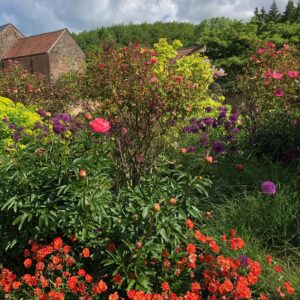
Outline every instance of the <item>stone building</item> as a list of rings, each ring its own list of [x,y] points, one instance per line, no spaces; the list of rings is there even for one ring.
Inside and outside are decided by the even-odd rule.
[[[10,60],[18,61],[24,65],[27,70],[33,73],[39,73],[47,76],[52,80],[58,79],[61,74],[71,71],[76,71],[83,72],[85,63],[85,54],[81,49],[67,29],[60,30],[41,34],[28,37],[24,37],[12,24],[7,24],[9,25],[0,26],[0,56],[5,68]]]

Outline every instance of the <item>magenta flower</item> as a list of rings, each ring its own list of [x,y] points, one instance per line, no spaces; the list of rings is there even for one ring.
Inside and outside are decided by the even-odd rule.
[[[268,195],[272,195],[276,193],[276,186],[273,182],[269,181],[266,181],[262,183],[261,188],[261,189],[263,193]]]
[[[284,93],[281,89],[277,89],[275,92],[275,96],[277,97],[281,97],[285,94]]]
[[[298,71],[289,71],[288,74],[289,77],[292,78],[297,78],[299,74]]]

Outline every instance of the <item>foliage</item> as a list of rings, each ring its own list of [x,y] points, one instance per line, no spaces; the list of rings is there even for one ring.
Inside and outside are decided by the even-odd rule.
[[[75,233],[79,239],[85,239],[94,235],[94,229],[101,224],[101,218],[106,213],[104,209],[110,201],[111,197],[109,190],[112,184],[108,172],[110,164],[105,154],[106,142],[99,137],[79,129],[82,125],[72,119],[65,113],[52,118],[45,116],[43,124],[37,123],[36,128],[30,136],[23,132],[19,132],[19,140],[14,142],[8,154],[1,157],[0,204],[2,217],[0,226],[1,236],[1,254],[3,255],[6,250],[16,245],[22,247],[29,238],[39,238],[59,232],[70,235]],[[22,144],[26,144],[26,148],[21,147]],[[41,115],[47,115],[43,111]]]

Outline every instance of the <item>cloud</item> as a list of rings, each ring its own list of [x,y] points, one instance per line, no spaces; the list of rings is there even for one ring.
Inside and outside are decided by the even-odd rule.
[[[207,18],[222,16],[245,20],[251,17],[255,6],[269,8],[273,0],[179,0],[63,0],[0,0],[0,25],[10,22],[26,35],[36,34],[38,33],[60,29],[66,27],[71,31],[76,32],[114,24],[136,23],[162,21],[187,21],[198,23]],[[282,11],[286,4],[287,0],[276,0],[279,7]]]

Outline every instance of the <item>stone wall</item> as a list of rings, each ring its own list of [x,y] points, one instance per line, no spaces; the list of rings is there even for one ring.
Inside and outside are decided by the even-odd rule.
[[[50,74],[50,79],[54,80],[58,79],[60,75],[67,72],[72,71],[84,72],[85,64],[85,54],[69,33],[68,31],[65,31],[60,38],[49,52]]]
[[[24,37],[22,34],[11,25],[9,25],[1,32],[0,33],[0,61],[2,58],[16,40],[21,38]]]
[[[33,73],[37,73],[49,76],[50,71],[48,54],[46,52],[45,54],[41,54],[23,57],[18,58],[14,58],[13,61],[19,61],[29,72]],[[4,60],[4,67],[6,67],[8,63],[8,60]]]

